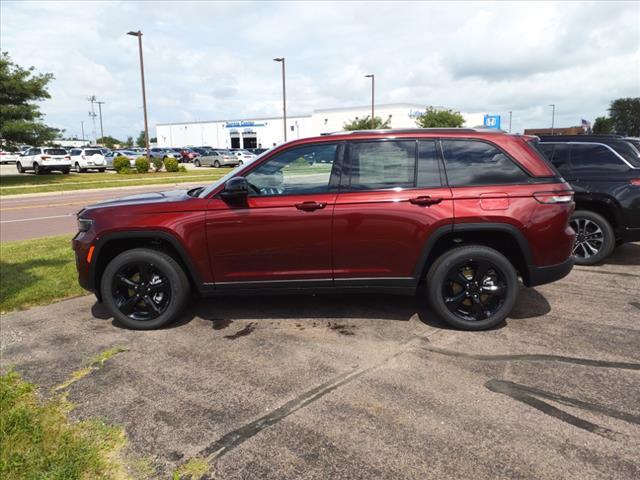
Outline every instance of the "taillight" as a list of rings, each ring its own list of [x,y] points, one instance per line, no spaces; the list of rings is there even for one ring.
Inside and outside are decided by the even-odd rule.
[[[70,156],[68,155],[63,158],[70,160]]]
[[[636,179],[631,179],[630,182],[632,185],[640,186],[640,178]]]
[[[557,192],[537,192],[533,194],[534,197],[539,203],[548,204],[569,203],[573,201],[573,191],[559,191]]]
[[[52,157],[45,155],[41,155],[41,159],[44,160],[50,159]]]

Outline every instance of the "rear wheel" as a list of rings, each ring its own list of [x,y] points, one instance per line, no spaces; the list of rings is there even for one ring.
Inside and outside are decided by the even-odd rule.
[[[106,169],[107,168],[100,168],[98,169],[99,173],[104,173]]]
[[[215,160],[213,164],[214,167],[216,168],[220,168],[221,165],[219,161],[217,160]]]
[[[70,173],[70,169],[63,169],[62,172],[64,174],[68,174]]]
[[[37,176],[38,175],[42,173],[42,170],[38,163],[34,163],[33,166],[34,172]]]
[[[73,168],[76,173],[80,173],[81,172],[81,168],[78,162],[77,162],[74,164],[74,168]]]
[[[17,161],[16,166],[18,173],[24,173],[25,171],[21,163],[22,162],[18,162]]]
[[[200,161],[196,159],[194,162],[194,165],[197,167],[201,167],[201,165]]]
[[[602,216],[594,212],[583,210],[576,210],[571,217],[570,224],[576,234],[576,240],[573,252],[575,259],[575,263],[579,265],[593,265],[600,262],[610,255],[615,247],[615,235],[613,229],[608,221]]]
[[[429,270],[427,277],[427,293],[430,304],[437,316],[452,326],[465,330],[482,330],[494,327],[503,322],[513,307],[517,296],[518,282],[515,269],[506,257],[497,251],[488,247],[471,245],[452,249],[439,257]]]
[[[160,328],[175,320],[181,313],[189,292],[189,282],[183,270],[173,258],[163,252],[143,248],[126,251],[117,256],[109,263],[102,276],[101,291],[104,302],[116,320],[130,329],[146,330]]]

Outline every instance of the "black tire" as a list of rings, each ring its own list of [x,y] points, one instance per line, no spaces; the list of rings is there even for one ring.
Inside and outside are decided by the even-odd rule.
[[[98,171],[100,173],[104,173],[106,170],[106,168],[99,168]]]
[[[21,174],[25,172],[25,171],[21,163],[22,162],[17,162],[16,164],[17,172]]]
[[[242,166],[243,165],[243,161],[241,159],[238,163],[239,166]]]
[[[194,163],[195,167],[201,167],[201,164],[199,160],[195,160]]]
[[[80,173],[82,170],[78,162],[75,162],[74,167],[75,168],[73,168],[76,173]]]
[[[451,249],[440,256],[429,269],[426,281],[427,294],[430,305],[440,319],[452,326],[464,330],[485,330],[496,326],[503,322],[514,306],[519,288],[516,270],[507,258],[499,252],[491,248],[478,245],[470,245]]]
[[[62,172],[64,174],[68,174],[70,173],[70,169],[63,169]]]
[[[181,313],[190,291],[190,284],[181,266],[170,256],[157,250],[139,248],[126,251],[115,257],[107,266],[103,273],[101,283],[101,292],[104,303],[116,321],[128,328],[139,330],[148,330],[160,328],[177,319]],[[127,309],[127,302],[132,310],[129,314],[123,312],[121,308]],[[147,274],[143,275],[141,265],[146,265]],[[161,300],[154,300],[159,294],[163,294]],[[161,285],[163,290],[151,290]],[[116,280],[117,276],[128,281]],[[138,271],[136,281],[136,274],[126,273]],[[156,295],[149,297],[155,291]]]
[[[570,224],[576,233],[576,242],[573,253],[576,265],[593,265],[602,261],[612,253],[616,245],[615,234],[611,225],[602,215],[588,210],[577,210],[571,215]]]
[[[217,160],[215,160],[213,164],[213,167],[218,168],[220,168],[221,165],[219,161]]]
[[[42,170],[38,163],[37,162],[33,164],[34,174],[36,175],[40,175],[42,172]]]

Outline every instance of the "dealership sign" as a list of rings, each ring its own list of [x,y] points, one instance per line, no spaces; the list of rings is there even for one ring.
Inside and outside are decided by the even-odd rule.
[[[261,127],[266,125],[263,123],[259,123],[251,121],[234,121],[232,122],[228,122],[225,124],[225,128],[229,128],[250,127]]]
[[[500,115],[484,115],[484,123],[483,121],[484,126],[488,128],[499,129],[501,128],[501,119]]]

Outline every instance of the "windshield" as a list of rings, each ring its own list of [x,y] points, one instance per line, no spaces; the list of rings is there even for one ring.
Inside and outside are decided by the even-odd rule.
[[[230,171],[230,172],[202,190],[198,196],[198,197],[203,198],[207,197],[208,195],[220,186],[227,182],[231,178],[235,176],[240,168],[244,167],[240,165]],[[264,152],[251,161],[251,165],[257,165],[259,159],[268,152]],[[245,166],[249,164],[245,164]]]

